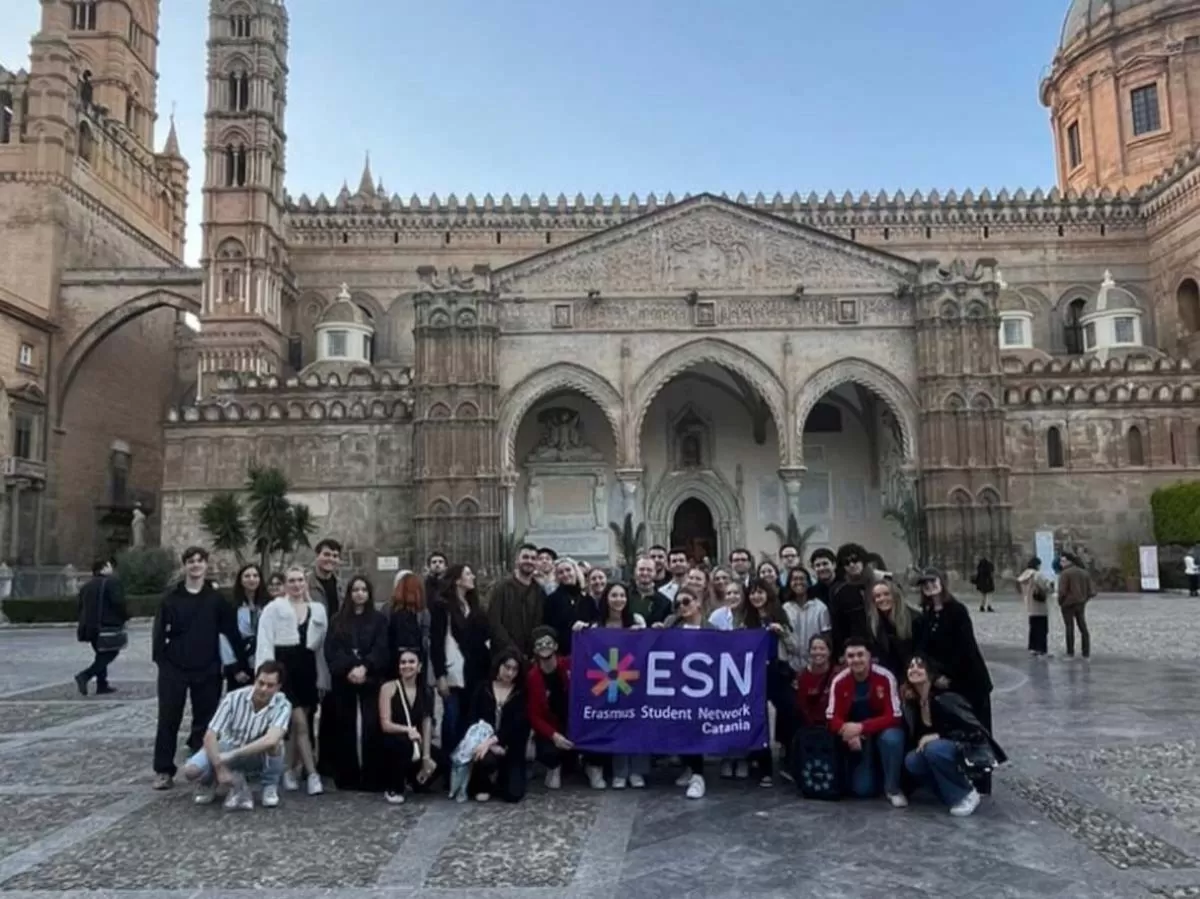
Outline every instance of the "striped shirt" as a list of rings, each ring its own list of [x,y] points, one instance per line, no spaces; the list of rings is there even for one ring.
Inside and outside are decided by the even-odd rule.
[[[293,707],[281,690],[261,709],[255,710],[253,699],[254,686],[250,685],[227,693],[221,701],[209,724],[209,729],[216,733],[220,742],[230,744],[235,747],[243,747],[264,736],[270,727],[287,730]]]

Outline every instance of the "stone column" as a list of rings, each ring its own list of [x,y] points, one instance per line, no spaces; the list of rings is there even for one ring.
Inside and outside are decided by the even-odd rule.
[[[623,505],[622,512],[622,523],[626,515],[632,515],[634,527],[644,519],[644,510],[640,494],[644,469],[638,468],[630,468],[628,469],[616,469],[615,475],[620,485]]]
[[[800,494],[803,484],[803,479],[807,469],[803,466],[779,468],[778,473],[784,489],[786,505],[786,515],[794,516],[798,519],[800,515]]]
[[[503,509],[503,526],[505,534],[511,536],[515,533],[516,522],[515,515],[515,489],[519,479],[519,473],[515,471],[506,471],[501,476],[500,481],[502,493]]]
[[[12,484],[9,496],[9,522],[10,526],[9,541],[9,557],[14,563],[18,560],[20,528],[20,502],[21,494],[27,482],[19,480]]]

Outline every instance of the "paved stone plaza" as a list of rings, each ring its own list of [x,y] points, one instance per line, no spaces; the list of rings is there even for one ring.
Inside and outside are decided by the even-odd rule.
[[[1093,662],[1031,661],[1023,651],[1024,624],[1015,602],[975,619],[998,687],[994,702],[999,736],[1015,761],[997,777],[996,793],[972,819],[958,820],[924,802],[896,812],[881,802],[822,805],[799,800],[791,791],[715,781],[706,800],[690,803],[664,781],[645,793],[593,793],[579,786],[550,795],[538,784],[521,806],[458,805],[437,797],[389,808],[380,798],[332,793],[314,799],[287,793],[279,810],[229,815],[218,807],[194,808],[184,787],[160,795],[147,787],[155,714],[145,626],[112,671],[117,697],[80,699],[69,679],[86,654],[69,629],[0,629],[0,899],[55,896],[154,899],[309,899],[316,896],[510,899],[817,896],[824,897],[1115,897],[1200,896],[1200,664],[1193,657],[1200,642],[1197,600],[1177,599],[1098,599],[1089,610],[1096,630]]]

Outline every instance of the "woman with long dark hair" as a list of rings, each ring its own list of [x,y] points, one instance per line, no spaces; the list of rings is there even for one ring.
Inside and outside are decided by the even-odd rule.
[[[940,673],[935,684],[940,688],[952,690],[966,700],[985,729],[990,733],[992,728],[990,697],[993,685],[987,666],[977,643],[969,610],[946,590],[941,573],[933,568],[924,570],[919,580],[922,597],[922,615],[915,633],[914,650],[933,662]],[[990,793],[990,777],[985,777],[977,784],[981,793]]]
[[[598,618],[593,627],[641,630],[647,626],[643,615],[633,612],[629,602],[629,589],[622,583],[609,583],[601,600]],[[612,774],[612,785],[614,789],[624,789],[627,785],[637,789],[645,788],[645,777],[649,772],[652,757],[647,755],[613,754],[611,758]],[[592,789],[605,789],[607,785],[602,768],[597,765],[585,765],[585,773]]]
[[[416,648],[402,647],[398,650],[397,677],[384,683],[378,693],[377,712],[382,734],[383,780],[386,801],[390,804],[403,804],[406,789],[414,785],[423,786],[433,778],[437,768],[431,754],[432,703],[428,692],[422,684],[420,657]]]
[[[365,577],[355,575],[347,584],[343,601],[332,619],[324,650],[331,677],[330,702],[323,707],[321,728],[330,727],[333,731],[322,745],[331,751],[332,758],[322,760],[332,775],[339,790],[378,790],[382,785],[379,738],[378,691],[390,668],[386,617],[375,609],[371,585]]]
[[[260,568],[256,563],[250,563],[243,566],[237,573],[232,586],[232,597],[237,616],[238,631],[247,657],[254,658],[259,616],[271,599]],[[225,635],[220,636],[220,646],[227,693],[246,685],[238,681],[236,676],[241,669],[237,667],[236,656]]]
[[[987,771],[1006,760],[1005,753],[992,737],[989,729],[978,719],[967,700],[952,690],[937,687],[938,676],[936,665],[924,656],[914,655],[907,668],[903,711],[911,749],[906,755],[905,768],[920,785],[928,786],[956,817],[970,816],[979,805],[980,796],[967,775],[971,769],[980,765]]]
[[[488,645],[490,630],[487,617],[480,609],[473,570],[467,565],[456,564],[448,569],[442,579],[443,591],[440,596],[430,598],[429,609],[430,631],[430,660],[436,689],[442,700],[441,751],[446,754],[453,752],[466,730],[467,705],[480,685],[485,682],[489,674],[490,660]]]
[[[488,802],[493,792],[506,802],[517,802],[524,798],[526,787],[526,747],[530,733],[526,698],[523,691],[522,664],[519,654],[510,647],[501,651],[494,660],[489,681],[479,686],[472,703],[471,723],[482,721],[492,726],[493,736],[482,742],[474,754],[468,793],[480,802]]]
[[[734,629],[766,629],[773,635],[774,650],[768,662],[767,677],[767,698],[775,710],[775,736],[788,753],[793,729],[794,695],[792,691],[793,674],[789,659],[796,650],[794,633],[779,601],[777,592],[778,574],[760,567],[760,576],[751,579],[746,591],[746,599],[734,612]],[[737,762],[735,774],[739,777],[756,776],[761,787],[773,786],[771,742],[768,738],[768,747],[751,752],[747,760]]]

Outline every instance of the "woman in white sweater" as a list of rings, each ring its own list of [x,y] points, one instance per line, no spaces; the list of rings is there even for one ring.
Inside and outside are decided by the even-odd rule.
[[[285,668],[283,689],[293,708],[288,744],[287,765],[283,780],[285,789],[295,791],[299,786],[299,775],[308,772],[306,785],[309,796],[323,793],[323,784],[317,771],[314,755],[314,717],[322,694],[330,688],[330,677],[323,649],[329,623],[324,603],[310,601],[305,571],[296,565],[285,571],[285,593],[268,604],[260,614],[256,651],[256,666],[272,659],[281,662]]]

